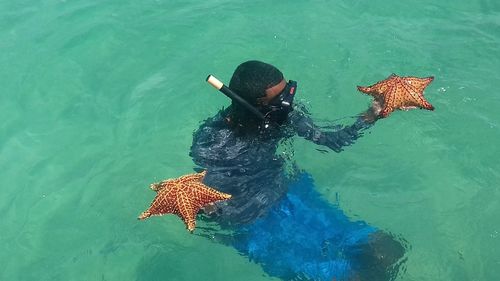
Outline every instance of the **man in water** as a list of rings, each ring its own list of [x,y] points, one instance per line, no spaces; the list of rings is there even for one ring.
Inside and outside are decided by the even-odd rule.
[[[323,130],[314,124],[305,112],[292,104],[297,82],[285,80],[283,75],[275,66],[257,61],[248,61],[238,66],[231,79],[229,88],[266,117],[264,121],[234,99],[231,106],[205,121],[195,133],[190,154],[196,164],[208,171],[203,182],[233,196],[231,200],[220,202],[204,210],[209,218],[233,233],[228,243],[257,263],[270,275],[286,280],[389,280],[397,274],[397,263],[404,254],[404,249],[400,243],[384,232],[359,221],[352,221],[344,215],[342,211],[328,203],[315,189],[312,179],[307,173],[286,169],[286,160],[276,153],[279,144],[296,134],[319,145],[325,146],[336,152],[342,151],[343,147],[350,145],[368,128],[376,122],[381,106],[376,102],[351,125],[332,131]]]

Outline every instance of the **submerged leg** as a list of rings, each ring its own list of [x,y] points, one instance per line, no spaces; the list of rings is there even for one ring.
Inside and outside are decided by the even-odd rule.
[[[264,270],[270,275],[286,280],[316,280],[320,281],[345,280],[391,280],[392,271],[397,263],[404,254],[404,249],[399,242],[389,235],[361,221],[351,221],[341,210],[325,201],[315,190],[311,178],[304,176],[291,186],[288,195],[280,202],[264,217],[251,224],[238,229],[232,244],[235,248],[255,262],[261,264]]]
[[[359,245],[359,250],[354,252],[353,258],[358,266],[354,270],[360,281],[361,280],[379,281],[386,280],[393,280],[397,276],[400,265],[404,262],[403,258],[405,253],[405,244],[398,240],[394,236],[380,230],[371,234],[368,243]]]

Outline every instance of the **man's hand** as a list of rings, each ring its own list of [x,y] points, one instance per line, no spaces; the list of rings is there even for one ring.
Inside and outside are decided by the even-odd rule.
[[[381,119],[380,113],[383,107],[383,100],[378,99],[374,99],[369,109],[361,115],[362,119],[366,122],[371,124],[378,120],[380,117]]]

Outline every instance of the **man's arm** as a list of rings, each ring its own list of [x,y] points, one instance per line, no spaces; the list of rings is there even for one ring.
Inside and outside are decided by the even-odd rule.
[[[291,122],[298,135],[319,145],[325,146],[336,152],[342,151],[344,147],[353,144],[359,137],[363,135],[363,131],[372,126],[377,120],[381,107],[378,102],[374,102],[368,110],[360,114],[356,121],[351,126],[345,126],[338,130],[332,131],[324,131],[313,122],[311,118],[304,113],[299,111],[292,113]]]

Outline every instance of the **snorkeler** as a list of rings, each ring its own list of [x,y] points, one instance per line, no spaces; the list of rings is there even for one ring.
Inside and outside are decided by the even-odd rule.
[[[274,66],[258,61],[247,61],[237,67],[227,87],[210,75],[207,81],[232,98],[231,106],[205,121],[194,134],[190,155],[198,166],[207,170],[204,183],[232,196],[231,200],[219,202],[203,210],[209,219],[216,222],[224,229],[232,231],[231,238],[224,241],[263,267],[268,274],[286,280],[391,280],[397,272],[398,262],[404,254],[404,247],[388,234],[361,221],[351,221],[341,210],[329,203],[316,191],[312,179],[307,173],[294,170],[286,169],[286,160],[275,152],[284,139],[297,135],[337,152],[350,145],[377,121],[381,105],[376,101],[350,125],[334,130],[324,130],[315,124],[305,111],[293,103],[297,88],[297,82],[285,80],[283,74]]]

